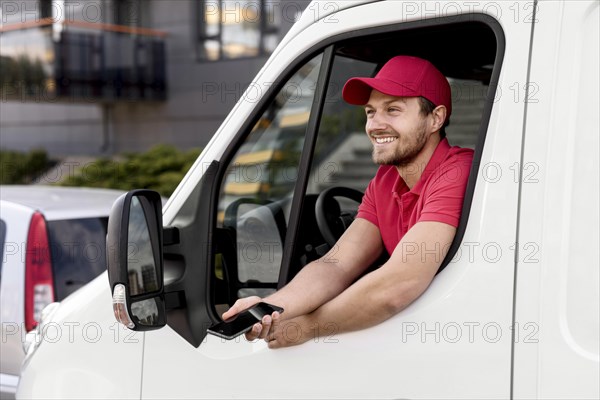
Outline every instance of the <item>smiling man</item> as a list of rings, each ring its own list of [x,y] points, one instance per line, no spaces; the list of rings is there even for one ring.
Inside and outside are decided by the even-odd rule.
[[[426,290],[439,268],[456,233],[473,155],[472,150],[450,146],[444,134],[451,112],[450,86],[444,75],[426,60],[409,56],[397,56],[388,61],[373,78],[352,77],[344,86],[343,97],[346,102],[364,107],[366,114],[366,132],[373,145],[373,161],[381,165],[366,191],[355,220],[325,258],[327,263],[317,260],[304,267],[288,285],[264,299],[255,296],[238,300],[223,316],[225,320],[261,300],[283,307],[286,313],[266,316],[245,336],[250,340],[261,338],[266,340],[272,349],[304,343],[319,334],[339,333],[367,328],[382,322],[403,310]],[[388,261],[374,271],[364,274],[385,249],[391,256]],[[294,336],[288,337],[286,326],[289,322],[295,324]]]

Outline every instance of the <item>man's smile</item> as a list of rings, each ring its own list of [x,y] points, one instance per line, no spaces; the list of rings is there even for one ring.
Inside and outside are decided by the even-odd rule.
[[[371,136],[372,140],[377,144],[385,144],[393,142],[397,140],[399,138],[395,136]]]

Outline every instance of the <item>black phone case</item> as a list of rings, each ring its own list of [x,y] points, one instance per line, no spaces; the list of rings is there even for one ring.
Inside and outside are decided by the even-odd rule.
[[[271,314],[276,311],[280,313],[284,312],[283,308],[266,303],[262,302],[256,304],[248,309],[242,311],[229,320],[220,322],[213,325],[207,329],[207,332],[224,339],[231,340],[249,331],[255,323],[260,322],[263,315]],[[235,325],[239,325],[240,326],[234,329]],[[258,312],[259,316],[256,315]]]

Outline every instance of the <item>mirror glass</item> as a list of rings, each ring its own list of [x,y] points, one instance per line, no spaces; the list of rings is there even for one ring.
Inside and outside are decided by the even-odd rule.
[[[135,196],[131,200],[128,230],[128,255],[127,264],[129,287],[131,296],[141,295],[157,291],[159,288],[157,274],[157,269],[154,257],[147,223],[142,202],[148,200]]]
[[[132,313],[136,320],[137,324],[149,326],[155,326],[159,324],[159,308],[157,302],[162,301],[158,298],[152,298],[143,300],[132,303],[131,308]]]

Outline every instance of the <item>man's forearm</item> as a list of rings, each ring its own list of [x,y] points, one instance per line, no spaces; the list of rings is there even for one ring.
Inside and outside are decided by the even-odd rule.
[[[333,328],[338,333],[353,331],[367,328],[378,324],[392,317],[406,307],[420,295],[425,289],[418,282],[394,279],[382,270],[378,270],[362,278],[339,295],[306,316],[304,321],[313,331],[315,326],[328,327],[329,334]]]
[[[267,302],[278,305],[284,308],[285,312],[282,318],[287,319],[310,313],[342,292],[350,283],[350,278],[344,272],[336,262],[327,262],[322,259],[314,261],[303,268],[290,283],[280,290],[264,299]]]
[[[277,324],[272,338],[268,339],[270,349],[297,345],[321,336],[332,336],[340,333],[364,329],[378,324],[388,319],[400,311],[413,301],[424,289],[421,283],[410,280],[402,280],[401,276],[380,269],[369,274],[362,278],[339,295],[312,312],[307,314],[298,316],[288,321],[281,321]]]
[[[268,338],[270,349],[300,344],[317,336],[359,330],[374,326],[390,318],[405,308],[421,295],[428,287],[446,254],[455,233],[455,228],[449,225],[437,222],[420,222],[409,231],[384,265],[372,272],[364,276],[339,294],[308,314],[298,316],[291,321],[283,321],[276,325]],[[293,323],[299,325],[301,337],[289,337],[288,326]],[[420,251],[408,253],[404,251],[404,243],[419,245]],[[439,248],[440,252],[435,254],[425,251],[431,248]]]
[[[334,327],[338,333],[364,329],[378,324],[390,318],[405,308],[420,296],[428,287],[446,254],[455,233],[455,228],[449,225],[435,222],[422,222],[415,225],[410,233],[405,236],[403,243],[421,243],[420,249],[424,251],[429,248],[440,248],[440,254],[423,253],[419,252],[408,254],[403,251],[404,247],[399,245],[388,262],[378,269],[366,275],[349,287],[338,296],[304,317],[303,322],[314,330],[315,325]]]
[[[282,318],[288,319],[308,314],[340,294],[369,266],[376,260],[383,250],[383,244],[377,227],[368,221],[359,218],[355,220],[335,246],[324,257],[305,266],[288,285],[272,295],[267,297],[265,301],[282,306],[286,310]]]

